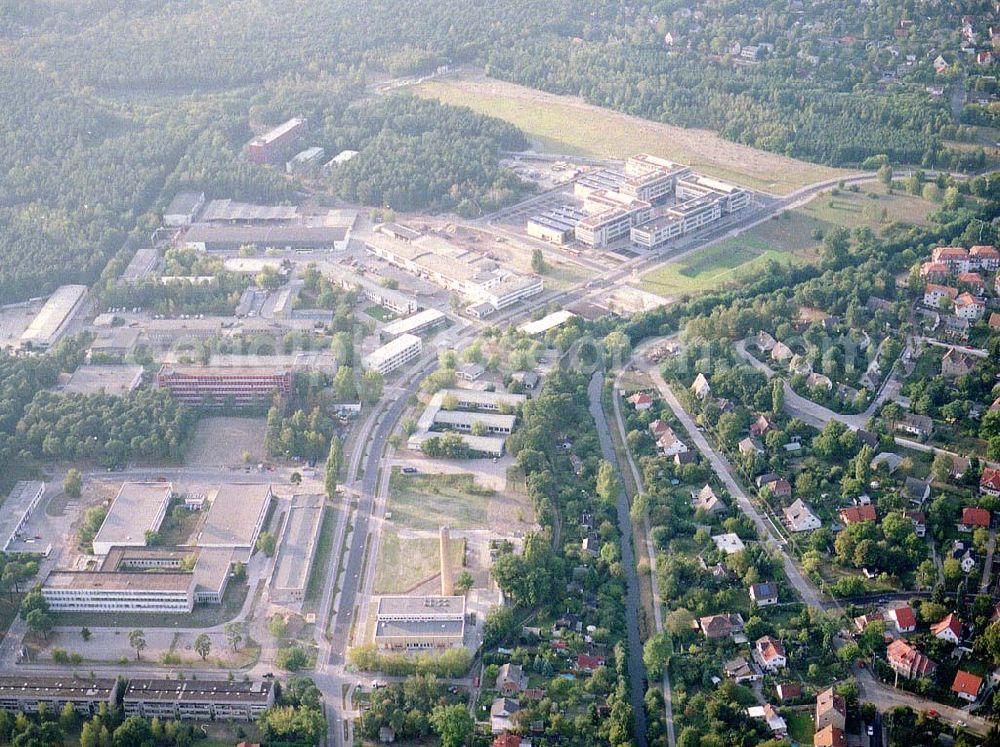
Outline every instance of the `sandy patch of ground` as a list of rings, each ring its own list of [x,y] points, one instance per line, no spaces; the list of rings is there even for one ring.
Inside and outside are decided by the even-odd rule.
[[[266,422],[265,418],[207,417],[199,422],[188,449],[185,460],[186,466],[201,466],[214,467],[243,464],[243,451],[249,451],[253,457],[253,461],[262,461],[264,456],[263,442]]]

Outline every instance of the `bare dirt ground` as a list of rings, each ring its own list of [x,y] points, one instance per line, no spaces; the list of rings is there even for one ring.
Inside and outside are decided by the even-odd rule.
[[[266,422],[264,418],[211,417],[200,420],[187,452],[185,462],[187,466],[217,467],[243,464],[243,451],[250,451],[254,461],[263,461],[264,456],[263,441]]]
[[[779,194],[787,193],[807,184],[843,175],[849,172],[801,161],[729,141],[708,130],[683,128],[647,120],[589,104],[577,97],[555,95],[490,78],[476,71],[458,77],[425,82],[414,89],[419,95],[437,98],[447,103],[466,105],[478,111],[512,122],[538,141],[545,150],[570,154],[623,159],[634,153],[643,151],[690,165],[696,169],[758,189]]]

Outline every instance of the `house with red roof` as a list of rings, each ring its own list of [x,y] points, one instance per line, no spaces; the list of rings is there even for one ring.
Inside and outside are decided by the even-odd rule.
[[[605,658],[601,656],[586,654],[581,654],[577,657],[576,664],[576,670],[582,672],[591,673],[605,664]]]
[[[761,414],[758,418],[750,427],[750,433],[754,436],[759,437],[765,435],[768,431],[774,430],[774,426],[765,415]]]
[[[915,631],[916,627],[916,619],[912,608],[907,605],[887,610],[887,617],[893,621],[897,629],[901,633],[907,633]]]
[[[986,294],[987,286],[982,276],[978,272],[970,271],[971,272],[960,273],[957,277],[957,281],[961,284],[966,286],[977,296],[983,296]]]
[[[752,656],[765,672],[773,673],[787,666],[787,658],[782,642],[770,636],[764,636],[755,641]]]
[[[971,532],[977,528],[989,528],[991,523],[991,514],[987,509],[975,507],[965,507],[962,511],[962,515],[957,527],[959,532]]]
[[[957,274],[970,269],[969,251],[961,247],[937,247],[932,252],[932,260],[936,262],[941,262],[945,263],[953,274]]]
[[[1000,330],[1000,313],[996,312],[991,312],[990,316],[988,320],[988,325],[990,329],[995,330]]]
[[[815,733],[813,741],[814,747],[847,747],[847,740],[844,731],[834,726],[830,725],[823,728]]]
[[[933,308],[941,308],[943,300],[947,298],[954,302],[958,295],[958,290],[949,286],[946,286],[933,283],[928,283],[925,287],[923,302],[925,306]]]
[[[903,639],[895,639],[887,648],[887,661],[894,672],[907,679],[920,678],[931,675],[936,669],[937,664]]]
[[[989,272],[1000,270],[1000,250],[993,246],[989,245],[978,245],[972,247],[969,251],[970,266]]]
[[[505,732],[496,736],[492,742],[493,747],[520,747],[521,737],[515,734],[509,732]]]
[[[1000,469],[996,468],[984,468],[981,475],[979,486],[980,493],[996,497],[1000,497]]]
[[[802,687],[800,683],[794,682],[777,684],[776,691],[777,695],[780,700],[785,701],[801,697],[802,693]]]
[[[986,308],[986,304],[984,300],[975,296],[968,292],[963,292],[954,299],[954,312],[957,317],[970,321],[976,321],[982,318],[985,314]]]
[[[948,641],[957,645],[961,638],[962,628],[962,623],[956,614],[950,613],[944,618],[931,626],[930,631],[936,638]]]
[[[636,411],[645,411],[650,409],[653,403],[653,399],[647,392],[638,392],[629,397],[627,401],[633,405]]]
[[[977,700],[984,680],[980,677],[971,673],[959,670],[956,674],[951,690],[960,698],[968,702],[973,703]]]
[[[870,504],[859,506],[852,506],[840,509],[839,513],[842,521],[848,526],[868,521],[877,521],[877,514],[874,506]]]
[[[947,264],[940,262],[923,262],[920,269],[920,277],[927,282],[938,283],[945,280],[951,274]]]

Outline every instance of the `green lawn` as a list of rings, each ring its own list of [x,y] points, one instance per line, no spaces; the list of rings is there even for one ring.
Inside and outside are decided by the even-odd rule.
[[[365,313],[375,319],[382,322],[387,322],[396,319],[396,315],[381,306],[375,305],[365,308]]]
[[[938,208],[936,204],[897,190],[890,196],[883,185],[871,183],[863,186],[859,192],[841,191],[836,195],[828,193],[822,194],[803,207],[795,211],[817,220],[850,228],[865,226],[877,230],[883,224],[895,221],[926,225],[928,216]]]
[[[454,105],[467,106],[479,112],[508,121],[521,128],[538,147],[553,153],[621,159],[636,153],[645,152],[689,165],[699,171],[755,188],[777,193],[786,193],[804,185],[831,178],[848,172],[761,151],[728,141],[707,130],[687,129],[650,121],[584,103],[576,98],[545,93],[529,88],[484,77],[442,79],[423,83],[411,89],[418,95]]]
[[[471,475],[443,475],[405,474],[394,468],[391,480],[387,510],[391,512],[393,524],[418,530],[435,530],[444,525],[456,528],[487,528],[487,507],[493,491],[477,485]]]
[[[439,541],[437,537],[417,538],[402,538],[394,531],[387,529],[382,532],[377,562],[374,589],[375,594],[404,593],[438,573],[440,568]],[[465,541],[452,539],[451,548],[453,568],[458,569],[462,567],[465,549]]]
[[[808,712],[798,711],[788,713],[784,717],[788,725],[789,734],[789,738],[800,745],[813,745],[814,725],[813,719]]]
[[[328,559],[331,554],[335,521],[333,511],[328,507],[324,507],[322,523],[314,557],[314,563],[308,581],[305,599],[307,604],[315,602],[320,596],[325,586],[326,575],[328,566]]]

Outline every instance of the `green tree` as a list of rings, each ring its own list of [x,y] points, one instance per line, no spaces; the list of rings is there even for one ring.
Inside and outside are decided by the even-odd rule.
[[[140,629],[132,629],[128,635],[128,640],[131,647],[135,649],[136,653],[136,660],[140,660],[141,651],[145,649],[147,644],[144,635],[144,631]]]
[[[256,547],[260,552],[262,552],[269,557],[273,557],[276,550],[276,539],[269,531],[263,531],[258,536]]]
[[[150,724],[143,718],[139,716],[129,716],[113,731],[113,747],[145,747],[152,743],[152,732]]]
[[[455,588],[462,594],[467,594],[474,584],[474,579],[471,573],[466,570],[462,570],[455,581]]]
[[[92,636],[92,631],[87,627],[85,626],[81,628],[81,638],[85,641],[89,641]]]
[[[384,389],[384,378],[379,372],[373,369],[367,369],[362,373],[358,389],[361,400],[366,403],[372,404],[380,400],[383,395]]]
[[[53,626],[53,621],[50,614],[40,609],[33,609],[26,615],[26,622],[29,629],[34,632],[40,634],[47,640],[48,634],[51,630]]]
[[[532,253],[531,260],[531,265],[532,271],[538,274],[543,274],[547,271],[547,267],[542,250],[538,248],[535,248]]]
[[[79,498],[82,490],[82,474],[75,468],[71,468],[68,472],[63,482],[63,488],[67,495],[73,498]]]
[[[621,489],[621,484],[616,470],[612,464],[606,460],[601,460],[598,470],[596,489],[599,496],[605,501],[609,503],[614,503],[617,499]]]
[[[474,722],[468,710],[464,705],[458,704],[449,706],[439,705],[435,707],[431,714],[430,721],[441,742],[442,747],[463,747],[468,741],[472,735],[474,727]]]
[[[211,650],[211,638],[206,634],[201,632],[195,639],[193,645],[194,650],[200,655],[203,661],[206,659]]]
[[[325,487],[327,495],[332,499],[336,493],[337,480],[343,469],[344,457],[342,444],[340,438],[334,435],[331,439],[325,470]]]
[[[243,641],[243,626],[242,622],[236,621],[235,621],[224,624],[224,632],[227,638],[229,645],[232,646],[234,652],[238,650],[239,643]]]

